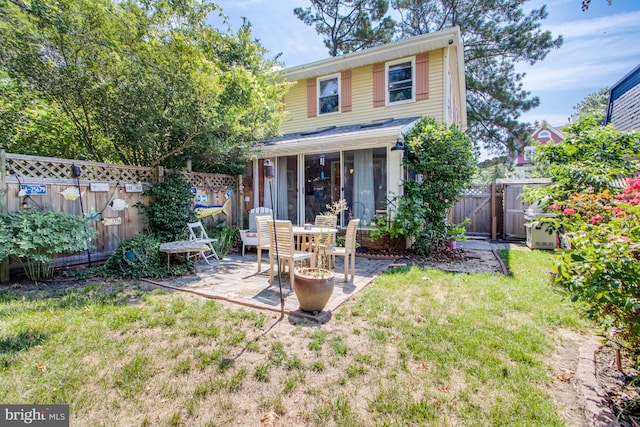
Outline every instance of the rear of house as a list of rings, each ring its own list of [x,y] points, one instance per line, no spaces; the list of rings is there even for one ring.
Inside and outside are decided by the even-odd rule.
[[[339,220],[339,225],[345,226],[350,218],[359,218],[365,228],[374,216],[386,213],[389,200],[402,192],[402,180],[405,174],[402,164],[402,150],[392,150],[419,117],[430,116],[446,124],[466,129],[466,107],[463,50],[459,29],[454,28],[288,69],[283,76],[293,85],[283,100],[286,120],[281,127],[281,136],[259,141],[256,147],[256,159],[252,165],[252,188],[246,190],[254,195],[251,207],[260,206],[273,207],[277,218],[291,220],[295,225],[314,221],[315,215],[327,210],[325,206],[341,199],[346,199],[348,209]],[[275,165],[275,178],[270,182],[264,178],[264,164],[268,160]]]

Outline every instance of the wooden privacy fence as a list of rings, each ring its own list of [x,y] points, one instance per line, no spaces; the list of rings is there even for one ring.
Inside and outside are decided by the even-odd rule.
[[[0,149],[0,164],[5,169],[0,178],[0,211],[17,211],[29,206],[34,206],[75,215],[86,215],[95,220],[90,223],[96,228],[97,235],[90,251],[92,260],[103,260],[109,257],[117,247],[119,241],[131,238],[144,231],[146,219],[142,210],[136,207],[137,202],[149,203],[148,196],[143,196],[144,189],[161,181],[169,172],[160,167],[155,168],[119,165],[25,155],[9,154]],[[241,180],[234,176],[217,174],[178,172],[194,187],[194,201],[209,205],[222,205],[225,200],[224,195],[229,188],[233,190],[230,213],[227,222],[234,225],[239,223],[242,189]],[[87,262],[88,258],[86,252],[57,260],[58,264],[69,265]],[[208,217],[204,221],[214,221],[213,217]],[[118,211],[118,204],[126,208]],[[79,176],[74,176],[74,166],[76,171]],[[216,219],[225,218],[219,214]]]
[[[448,219],[454,223],[462,223],[467,217],[472,221],[466,227],[466,234],[492,238],[490,239],[495,240],[499,237],[503,239],[524,240],[526,236],[525,231],[525,210],[529,208],[530,204],[524,201],[522,196],[525,186],[532,186],[547,185],[552,181],[548,179],[536,179],[508,180],[502,179],[490,184],[478,184],[469,189],[458,202],[449,212]]]

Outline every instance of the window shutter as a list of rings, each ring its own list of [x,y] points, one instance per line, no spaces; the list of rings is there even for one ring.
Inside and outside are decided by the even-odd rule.
[[[377,63],[373,65],[373,106],[376,107],[385,106],[385,63]]]
[[[352,94],[351,77],[352,73],[350,69],[341,73],[341,112],[348,112],[352,110]]]
[[[421,100],[429,98],[429,53],[418,55],[416,57],[416,100]]]
[[[317,116],[317,99],[316,78],[307,79],[307,117],[313,117]]]

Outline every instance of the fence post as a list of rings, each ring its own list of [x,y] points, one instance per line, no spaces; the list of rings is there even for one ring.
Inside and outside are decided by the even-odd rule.
[[[491,238],[493,241],[497,240],[497,230],[496,199],[496,184],[495,179],[491,184]]]
[[[7,212],[7,207],[6,176],[6,159],[5,150],[0,148],[0,213]],[[8,257],[0,261],[0,282],[8,282],[10,279],[9,261]]]

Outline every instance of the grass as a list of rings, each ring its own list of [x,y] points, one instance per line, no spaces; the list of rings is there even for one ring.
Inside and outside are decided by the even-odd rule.
[[[566,295],[549,284],[551,253],[516,251],[501,253],[513,272],[510,277],[454,274],[415,268],[380,276],[375,283],[334,314],[333,320],[322,326],[297,326],[262,313],[179,294],[149,291],[133,284],[98,284],[54,294],[41,291],[27,296],[8,290],[0,291],[0,400],[4,403],[68,403],[77,425],[259,425],[262,419],[276,419],[283,425],[440,425],[445,426],[564,425],[547,388],[552,379],[545,361],[557,344],[553,331],[559,328],[586,329]]]

